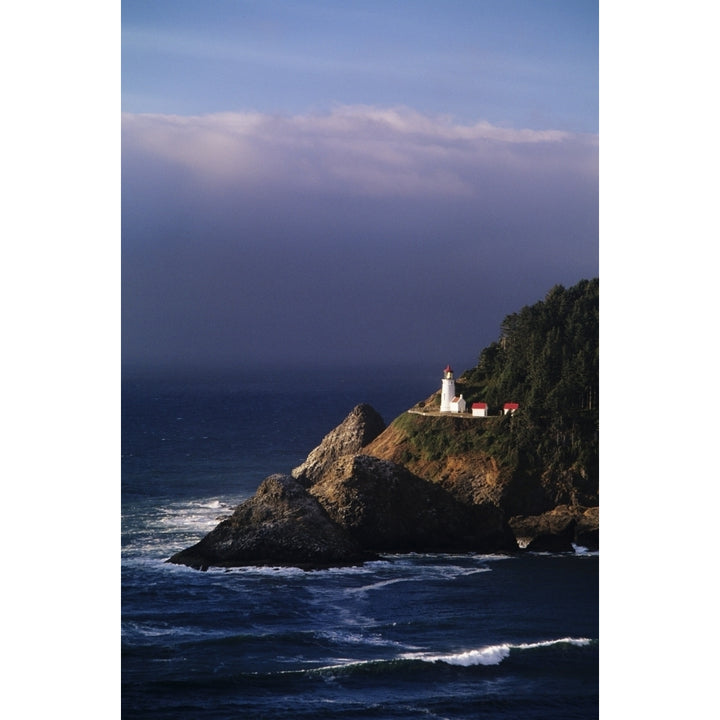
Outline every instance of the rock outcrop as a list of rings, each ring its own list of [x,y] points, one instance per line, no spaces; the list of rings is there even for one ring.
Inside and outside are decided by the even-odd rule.
[[[330,566],[358,564],[376,557],[362,549],[358,542],[352,539],[344,529],[332,521],[317,500],[295,479],[287,475],[272,475],[262,482],[254,496],[237,507],[232,516],[223,521],[197,544],[172,556],[168,562],[186,565],[198,569],[260,565],[296,566],[311,569]]]
[[[363,547],[376,552],[491,551],[518,549],[512,533],[497,508],[490,504],[471,506],[463,504],[438,485],[425,481],[398,464],[365,455],[346,455],[328,466],[309,491],[320,503],[333,521],[341,527]]]
[[[573,544],[595,550],[598,546],[598,499],[596,482],[572,466],[563,472],[547,470],[531,474],[517,473],[507,464],[503,466],[490,452],[483,436],[505,420],[501,417],[478,420],[450,415],[421,415],[418,404],[414,413],[404,413],[363,449],[365,454],[398,463],[422,479],[440,486],[462,504],[473,506],[490,504],[500,509],[509,522],[520,547],[532,550],[555,551],[573,551]]]
[[[457,436],[479,428],[478,421],[447,414],[441,417],[413,415],[406,415],[403,424],[393,423],[366,446],[363,451],[369,455],[401,464],[419,477],[442,486],[464,504],[479,504],[490,503],[499,506],[510,478],[502,472],[494,458],[482,451],[465,446],[456,449],[445,446],[431,452],[426,451],[427,440],[429,435],[439,438],[449,434]],[[422,434],[413,434],[420,427]]]
[[[599,516],[598,507],[589,508],[564,505],[542,514],[534,516],[518,517],[511,518],[509,522],[520,547],[529,551],[545,551],[552,552],[573,551],[573,545],[584,547],[592,551],[599,550]]]
[[[542,514],[559,505],[596,506],[598,502],[597,483],[571,468],[563,473],[544,471],[540,465],[536,472],[528,473],[517,472],[510,464],[499,462],[486,438],[489,433],[502,434],[511,432],[510,427],[497,431],[507,419],[500,417],[474,419],[448,413],[434,416],[408,412],[401,415],[362,450],[366,454],[401,464],[416,475],[430,482],[439,484],[463,503],[474,504],[492,503],[500,508],[508,518],[519,515],[529,516]]]
[[[437,418],[406,414],[387,429],[380,415],[368,405],[358,405],[290,475],[273,475],[264,480],[253,497],[239,506],[234,513],[195,545],[172,556],[169,561],[201,569],[250,565],[284,565],[311,568],[358,564],[386,553],[419,552],[494,552],[519,550],[572,551],[575,544],[595,551],[598,546],[598,508],[554,502],[554,509],[543,512],[549,500],[534,485],[522,486],[498,466],[492,457],[471,443],[483,426],[461,418]],[[542,509],[507,519],[511,505],[504,502],[509,490],[522,497],[528,506]]]
[[[382,417],[369,404],[358,404],[349,414],[344,421],[324,437],[319,446],[312,450],[303,464],[292,470],[292,476],[299,480],[304,486],[309,487],[317,481],[327,466],[339,458],[348,455],[356,454],[385,430],[386,426]]]

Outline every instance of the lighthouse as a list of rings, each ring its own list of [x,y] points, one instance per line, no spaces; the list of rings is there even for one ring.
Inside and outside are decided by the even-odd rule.
[[[441,394],[440,412],[451,412],[451,403],[455,395],[455,387],[453,371],[449,363],[443,371]]]

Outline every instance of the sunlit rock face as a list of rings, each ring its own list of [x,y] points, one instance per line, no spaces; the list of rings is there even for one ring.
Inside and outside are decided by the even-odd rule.
[[[368,444],[387,428],[381,416],[369,404],[358,404],[349,414],[342,423],[325,436],[318,447],[312,450],[303,464],[291,471],[292,475],[308,488],[315,483],[329,465],[342,456],[357,454]]]
[[[344,456],[325,468],[325,472],[310,489],[331,518],[344,529],[366,549],[381,552],[489,551],[516,549],[514,539],[499,510],[490,504],[470,506],[461,503],[440,486],[422,479],[396,463],[364,455]]]
[[[533,551],[541,551],[560,552],[573,550],[573,546],[580,547],[596,552],[599,548],[599,508],[560,505],[550,511],[538,515],[510,518],[509,523],[521,548]]]

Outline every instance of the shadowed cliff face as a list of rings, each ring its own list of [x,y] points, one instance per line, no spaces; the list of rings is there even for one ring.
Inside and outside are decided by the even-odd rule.
[[[571,550],[573,543],[594,550],[598,550],[599,532],[597,486],[574,466],[560,470],[547,467],[541,472],[531,475],[520,473],[511,465],[503,466],[491,453],[492,442],[488,436],[511,431],[501,426],[508,421],[502,418],[474,419],[470,417],[437,416],[406,413],[397,418],[390,426],[362,450],[367,455],[397,463],[429,483],[437,484],[463,505],[477,506],[494,505],[507,519],[522,547],[547,550]]]
[[[516,549],[514,538],[503,520],[502,513],[492,505],[472,506],[461,503],[441,487],[416,476],[400,465],[365,455],[344,456],[328,466],[310,490],[333,520],[344,529],[365,548],[378,552],[485,551]]]
[[[331,520],[318,502],[292,477],[283,475],[272,475],[262,482],[254,496],[240,505],[230,518],[223,521],[197,544],[172,556],[169,561],[199,569],[253,565],[296,565],[309,568],[359,563],[372,558],[347,532]]]

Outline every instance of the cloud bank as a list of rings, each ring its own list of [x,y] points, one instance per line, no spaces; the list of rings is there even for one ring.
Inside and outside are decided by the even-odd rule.
[[[598,137],[557,131],[514,130],[481,123],[462,125],[447,117],[429,117],[409,109],[354,106],[314,115],[280,116],[252,113],[225,113],[201,116],[129,115],[123,116],[123,353],[127,363],[217,363],[262,362],[281,357],[306,361],[368,362],[395,361],[473,363],[479,351],[496,336],[503,316],[541,298],[550,287],[597,275],[598,193]]]
[[[587,181],[597,176],[597,137],[557,131],[515,130],[482,123],[460,126],[447,117],[432,118],[404,108],[386,109],[358,106],[339,108],[326,115],[273,116],[256,113],[226,113],[189,117],[162,115],[125,115],[123,119],[123,144],[126,152],[167,162],[200,183],[232,185],[239,189],[254,190],[275,186],[310,192],[340,192],[372,196],[471,196],[481,192],[487,184],[521,175],[529,179],[555,174],[558,167]]]

